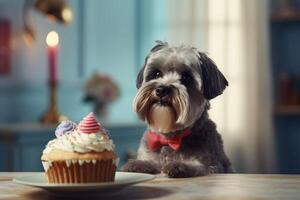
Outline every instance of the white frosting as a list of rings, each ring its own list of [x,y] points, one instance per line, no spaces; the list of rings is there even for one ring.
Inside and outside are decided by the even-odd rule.
[[[78,162],[78,163],[81,167],[84,163],[88,163],[93,162],[91,163],[96,164],[97,160],[65,160],[65,162],[68,168],[69,166],[70,168],[71,164],[74,164]],[[52,161],[48,161],[50,160],[46,161],[42,161],[42,163],[43,167],[46,172],[49,170],[52,165]],[[116,158],[118,159],[112,161],[115,166],[118,166],[119,160],[119,158]]]
[[[44,151],[43,150],[43,154],[47,154],[51,152],[53,149],[62,150],[70,152],[74,152],[85,153],[93,151],[98,152],[102,152],[106,150],[109,151],[113,151],[114,147],[113,140],[109,139],[106,133],[101,132],[95,133],[85,134],[87,133],[82,133],[76,130],[75,129],[72,133],[66,134],[59,137],[48,142]]]

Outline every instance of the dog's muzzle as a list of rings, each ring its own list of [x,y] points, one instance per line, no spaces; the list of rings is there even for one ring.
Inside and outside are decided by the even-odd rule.
[[[171,100],[172,90],[171,86],[165,86],[162,85],[158,86],[155,90],[155,95],[157,99],[157,103],[161,104],[162,106],[166,106],[171,104]]]
[[[171,93],[171,87],[169,86],[158,86],[155,90],[155,92],[156,96],[160,98],[164,98],[165,97]]]

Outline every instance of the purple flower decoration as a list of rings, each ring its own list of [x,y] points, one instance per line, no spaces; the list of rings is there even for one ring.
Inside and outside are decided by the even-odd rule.
[[[60,123],[56,129],[55,132],[56,137],[59,137],[67,133],[69,133],[76,129],[76,125],[77,127],[76,123],[75,123],[71,121],[64,121]]]
[[[107,129],[103,128],[103,132],[108,136],[108,139],[111,139],[111,135]]]

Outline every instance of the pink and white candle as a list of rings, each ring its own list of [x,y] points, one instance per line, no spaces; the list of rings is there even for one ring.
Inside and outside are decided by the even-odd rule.
[[[52,31],[50,32],[49,32],[46,38],[46,42],[48,47],[47,49],[48,61],[49,79],[50,83],[57,83],[58,77],[58,51],[59,37],[57,32],[53,31]]]

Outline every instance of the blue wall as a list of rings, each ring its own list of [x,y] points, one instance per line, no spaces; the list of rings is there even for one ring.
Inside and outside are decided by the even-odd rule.
[[[70,25],[64,26],[48,22],[45,17],[35,11],[31,11],[30,15],[36,32],[36,42],[30,46],[25,43],[22,37],[22,11],[23,1],[13,0],[0,0],[0,17],[10,19],[12,28],[12,73],[8,76],[0,76],[0,123],[7,122],[32,122],[37,121],[48,106],[47,83],[47,63],[45,37],[49,31],[55,30],[60,34],[59,69],[59,107],[61,112],[76,121],[93,108],[82,102],[84,81],[94,72],[101,72],[111,75],[119,84],[121,91],[121,97],[110,106],[109,123],[136,124],[138,120],[132,110],[131,103],[136,92],[135,83],[135,77],[149,49],[153,46],[156,39],[166,40],[166,30],[165,1],[129,0],[92,0],[86,1],[72,0],[68,1],[74,11],[74,20]]]
[[[139,34],[152,33],[144,28],[140,31],[141,22],[145,28],[148,22],[143,20],[144,11],[151,5],[148,1],[126,0],[93,0],[85,1],[73,0],[69,1],[74,12],[74,21],[66,27],[48,22],[45,17],[35,11],[29,12],[36,31],[36,42],[29,47],[22,38],[22,11],[23,1],[1,0],[0,5],[0,17],[10,19],[12,27],[12,73],[8,76],[0,76],[0,123],[7,122],[36,122],[47,107],[47,63],[45,37],[50,30],[55,30],[60,34],[59,71],[60,86],[59,91],[59,107],[61,112],[76,121],[92,109],[90,105],[82,103],[83,92],[82,88],[85,80],[94,72],[98,71],[111,75],[119,84],[121,91],[121,97],[110,107],[110,123],[134,123],[138,121],[130,106],[136,91],[135,84],[135,79],[138,69],[141,64],[146,51],[153,45],[153,37],[142,38]],[[139,41],[146,39],[150,44]],[[140,52],[141,48],[145,51]]]
[[[144,0],[137,0],[137,9],[138,15],[137,22],[139,42],[138,49],[137,54],[138,52],[138,59],[137,61],[139,65],[143,64],[145,56],[154,45],[154,41],[159,40],[168,41],[167,36],[168,33],[167,28],[168,28],[167,23],[167,15],[166,11],[167,5],[165,0],[154,0],[150,1]]]
[[[88,113],[89,107],[81,103],[81,98],[82,94],[81,89],[84,79],[78,77],[77,69],[78,67],[78,40],[80,36],[78,34],[78,1],[70,1],[75,13],[75,17],[74,22],[67,27],[50,23],[39,13],[32,11],[30,13],[32,23],[35,28],[36,42],[31,45],[26,44],[22,37],[22,11],[23,1],[18,1],[2,0],[0,3],[0,16],[10,20],[12,28],[12,55],[11,59],[12,63],[12,73],[8,76],[0,77],[0,122],[30,122],[37,121],[41,115],[47,108],[47,63],[45,37],[50,30],[55,30],[60,34],[59,69],[60,88],[59,93],[59,106],[61,111],[69,116],[78,116],[79,113]]]
[[[135,19],[137,18],[135,0],[130,0],[122,1],[118,0],[108,1],[103,1],[94,0],[90,1],[86,1],[85,12],[85,24],[84,28],[86,41],[85,45],[85,56],[86,74],[90,74],[98,70],[111,75],[118,83],[121,88],[122,96],[113,106],[110,114],[113,121],[122,122],[133,122],[136,120],[135,116],[132,112],[131,103],[136,91],[135,84],[136,71],[137,65],[136,60],[136,48],[137,44],[136,35],[136,28]]]

